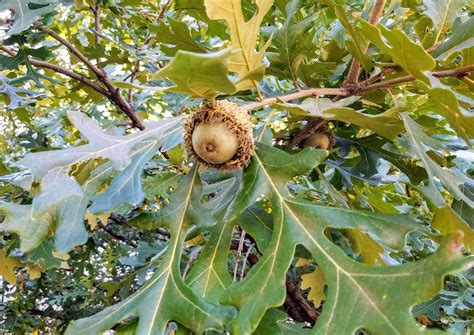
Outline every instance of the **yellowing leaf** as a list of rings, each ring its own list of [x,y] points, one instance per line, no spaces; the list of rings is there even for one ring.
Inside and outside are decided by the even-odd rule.
[[[70,255],[66,253],[61,253],[53,251],[52,254],[54,257],[64,260],[68,260],[70,257]]]
[[[437,208],[434,216],[432,225],[435,229],[439,230],[442,235],[447,235],[455,231],[461,230],[464,234],[464,246],[472,252],[474,251],[474,232],[462,218],[449,206],[446,206],[441,208]]]
[[[186,241],[186,247],[190,247],[199,245],[204,239],[204,238],[201,234],[191,239]]]
[[[27,272],[29,273],[30,279],[37,279],[41,277],[41,274],[42,272],[40,267],[36,265],[32,264],[28,264],[26,267]]]
[[[353,229],[347,231],[347,235],[352,244],[355,251],[360,254],[364,262],[370,264],[384,264],[384,263],[380,256],[384,252],[384,248],[366,234],[358,230]]]
[[[96,229],[97,225],[97,220],[100,220],[105,226],[107,223],[107,221],[110,215],[110,213],[105,213],[97,215],[95,215],[89,212],[87,212],[85,218],[88,222],[89,225],[92,230]]]
[[[311,300],[316,308],[320,306],[322,301],[325,297],[324,293],[324,289],[326,282],[325,276],[320,267],[318,266],[314,272],[307,274],[301,276],[302,281],[301,288],[304,289],[310,289],[308,295],[308,299]],[[298,261],[297,265],[302,263]]]
[[[241,0],[205,0],[206,13],[210,19],[216,20],[221,19],[227,21],[230,30],[232,47],[240,50],[231,56],[229,70],[238,74],[238,81],[236,85],[239,90],[251,88],[256,85],[255,80],[258,80],[263,74],[264,65],[262,63],[265,51],[269,44],[268,43],[256,53],[256,46],[259,29],[265,15],[273,4],[273,0],[256,0],[257,12],[250,20],[246,21],[243,15]]]
[[[9,283],[13,285],[16,284],[16,278],[14,270],[15,267],[21,267],[22,265],[19,260],[14,258],[10,257],[7,256],[5,251],[4,250],[0,250],[0,276],[1,276]]]

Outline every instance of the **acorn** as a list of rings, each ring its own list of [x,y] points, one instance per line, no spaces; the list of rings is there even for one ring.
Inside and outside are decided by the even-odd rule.
[[[312,147],[325,150],[330,150],[334,147],[335,143],[335,137],[333,132],[325,125],[318,128],[315,133],[311,134],[304,142],[303,145],[305,147]]]
[[[184,124],[184,140],[186,151],[188,156],[197,158],[201,163],[208,167],[212,167],[222,172],[227,172],[242,169],[249,165],[250,161],[255,149],[253,138],[252,125],[251,118],[247,111],[236,104],[227,100],[218,100],[212,105],[208,104],[204,105],[198,110],[189,115]]]

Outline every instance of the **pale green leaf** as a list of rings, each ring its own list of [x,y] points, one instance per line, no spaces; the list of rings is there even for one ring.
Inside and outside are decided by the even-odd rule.
[[[77,181],[67,175],[60,166],[49,171],[42,180],[40,192],[34,197],[32,205],[32,214],[34,218],[39,218],[51,210],[56,208],[65,201],[71,198],[77,201],[77,199],[83,197],[83,191]]]
[[[15,9],[14,23],[11,27],[7,33],[7,35],[15,35],[20,33],[24,31],[29,28],[32,24],[42,16],[51,12],[54,11],[57,5],[63,1],[60,0],[0,0],[0,12],[11,9]],[[42,7],[34,9],[30,9],[30,5],[43,5]]]
[[[466,5],[470,1],[466,0],[446,0],[442,1],[436,0],[423,0],[423,3],[426,8],[424,13],[432,20],[434,29],[439,32],[446,30],[451,28],[455,20],[455,19],[459,17],[459,13],[462,7]]]
[[[113,178],[113,180],[105,192],[93,197],[93,202],[89,210],[94,214],[114,211],[120,206],[125,204],[136,205],[143,201],[145,195],[142,189],[142,175],[141,175],[146,163],[159,151],[159,147],[158,143],[150,142],[136,151],[131,155],[132,159],[132,163]]]
[[[421,159],[428,174],[429,180],[428,189],[433,196],[432,200],[437,207],[445,207],[445,202],[437,188],[435,178],[438,178],[444,187],[448,189],[456,199],[460,199],[466,202],[470,207],[474,207],[474,200],[467,197],[463,192],[466,183],[468,182],[467,177],[463,176],[459,171],[446,168],[439,165],[426,153],[430,150],[443,150],[442,144],[438,141],[427,136],[424,132],[424,128],[412,120],[407,113],[402,113],[402,117],[408,137],[410,147],[409,148],[413,156]]]
[[[115,169],[121,170],[127,167],[131,162],[130,156],[133,149],[140,145],[146,145],[150,142],[161,143],[162,140],[173,132],[179,132],[179,126],[181,123],[181,118],[172,118],[159,121],[146,123],[146,129],[143,131],[124,136],[118,136],[106,134],[100,126],[97,121],[90,119],[83,114],[78,112],[71,112],[67,115],[74,125],[89,142],[88,144],[76,147],[69,148],[58,151],[51,151],[32,153],[26,154],[24,158],[17,162],[16,165],[25,167],[31,170],[35,178],[41,179],[51,170],[58,167],[68,168],[74,164],[92,159],[101,157],[110,159]]]
[[[328,120],[336,120],[355,124],[363,128],[368,128],[381,135],[389,138],[393,138],[404,130],[401,120],[397,116],[399,110],[395,108],[376,115],[368,115],[354,109],[340,106],[350,105],[359,99],[357,97],[350,97],[334,103],[330,99],[324,98],[308,98],[298,105],[289,103],[276,105],[290,112],[305,115],[310,115],[314,117],[319,117]]]
[[[92,176],[85,181],[81,186],[84,191],[82,197],[78,199],[73,197],[65,200],[61,206],[56,209],[56,218],[55,245],[55,249],[59,252],[65,253],[70,251],[77,245],[82,245],[88,240],[88,234],[85,226],[84,221],[91,196],[96,193],[103,184],[112,174],[113,170],[110,164],[104,164],[93,171]]]
[[[370,24],[364,20],[360,20],[361,26],[361,30],[365,37],[378,47],[380,49],[391,57],[395,63],[399,64],[404,70],[418,79],[424,82],[429,82],[424,71],[431,71],[435,68],[436,64],[435,60],[430,56],[422,46],[410,40],[401,30],[397,29],[389,30],[380,24],[376,26]]]
[[[464,22],[458,18],[454,23],[451,34],[447,40],[437,47],[435,51],[433,52],[433,56],[438,60],[443,60],[451,54],[451,53],[472,47],[474,44],[474,15],[468,19],[468,20]]]
[[[258,145],[257,153],[245,176],[245,192],[239,195],[229,210],[233,211],[244,206],[264,194],[271,199],[274,225],[272,239],[265,253],[247,275],[245,280],[230,287],[223,300],[239,307],[239,315],[233,323],[233,330],[237,333],[251,333],[256,327],[268,308],[281,305],[285,298],[284,284],[287,270],[292,260],[296,245],[302,244],[310,251],[324,273],[329,287],[327,301],[320,320],[316,325],[315,333],[337,334],[338,329],[346,329],[349,334],[362,326],[377,333],[384,331],[388,334],[411,333],[421,333],[421,329],[411,316],[410,309],[417,301],[419,295],[434,295],[441,286],[441,279],[446,272],[459,270],[465,267],[465,259],[447,265],[443,260],[433,272],[430,262],[448,257],[461,258],[458,248],[451,254],[451,245],[429,260],[397,267],[375,267],[353,261],[328,239],[324,232],[327,227],[342,229],[352,228],[374,233],[385,244],[398,249],[403,247],[406,233],[419,227],[405,216],[381,214],[320,206],[297,199],[289,194],[287,184],[291,177],[308,171],[324,158],[324,152],[308,148],[294,156],[264,145]],[[397,295],[395,288],[397,282],[407,291],[405,299],[396,306],[392,302],[394,298],[388,295]],[[391,321],[395,315],[401,322]],[[254,292],[248,300],[248,291]],[[352,299],[354,292],[359,299]],[[346,318],[349,314],[355,317]]]
[[[28,252],[39,246],[48,233],[50,225],[52,224],[53,217],[48,213],[37,219],[33,219],[32,214],[32,205],[22,205],[0,201],[0,213],[5,217],[4,221],[0,224],[0,231],[4,231],[14,233],[18,235],[20,239],[20,247],[23,252]]]
[[[174,59],[168,65],[153,76],[153,79],[168,77],[177,85],[169,90],[187,94],[195,98],[205,98],[209,100],[213,100],[218,95],[222,93],[230,94],[235,92],[236,88],[234,84],[228,76],[229,64],[232,53],[231,49],[226,49],[212,53],[194,53],[186,51],[178,51]]]
[[[175,321],[197,333],[201,333],[208,329],[223,330],[224,323],[235,316],[235,309],[230,306],[215,305],[202,298],[193,291],[184,283],[180,270],[181,255],[187,229],[192,225],[212,225],[212,217],[203,214],[204,210],[199,203],[200,190],[198,180],[197,168],[195,167],[182,181],[173,195],[170,204],[159,212],[152,214],[161,226],[170,229],[171,238],[159,267],[148,281],[136,292],[126,299],[90,317],[73,322],[67,329],[66,334],[99,334],[110,329],[119,322],[132,317],[139,317],[136,334],[140,335],[151,334],[164,334],[170,321]]]

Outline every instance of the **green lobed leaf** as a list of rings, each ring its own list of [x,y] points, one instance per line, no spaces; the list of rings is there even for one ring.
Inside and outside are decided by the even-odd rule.
[[[186,279],[186,283],[197,294],[213,303],[219,303],[227,288],[233,283],[227,268],[227,264],[228,252],[232,237],[233,224],[221,221],[207,231],[211,234],[205,247]]]
[[[314,20],[314,15],[309,15],[300,20],[296,19],[296,14],[302,5],[302,0],[291,0],[286,7],[286,18],[282,28],[276,29],[275,27],[268,32],[272,35],[272,46],[266,54],[271,64],[269,73],[275,73],[280,77],[292,79],[295,83],[297,80],[297,74],[305,56],[310,56],[311,51],[314,47],[313,40],[308,33]]]
[[[88,233],[85,227],[84,220],[91,197],[96,193],[113,172],[113,169],[110,164],[105,164],[95,169],[91,172],[91,177],[82,183],[83,195],[78,199],[74,197],[65,200],[62,204],[56,211],[56,228],[54,241],[55,249],[59,252],[66,253],[73,249],[75,246],[84,244],[88,239]]]
[[[427,0],[423,0],[423,3],[426,8],[424,13],[432,20],[434,29],[437,31],[441,32],[452,27],[455,19],[459,17],[459,12],[463,6],[465,6],[468,2],[468,0],[451,0],[447,1]]]
[[[383,299],[387,293],[393,294],[395,284],[384,279],[400,280],[398,275],[408,270],[406,281],[408,288],[412,281],[418,282],[421,273],[412,271],[423,265],[411,264],[405,266],[381,268],[355,262],[346,256],[344,252],[327,238],[324,232],[329,227],[339,229],[353,228],[366,232],[372,232],[380,238],[382,242],[393,248],[403,248],[405,241],[405,236],[409,231],[421,228],[402,215],[389,215],[320,206],[293,197],[288,192],[287,183],[292,177],[307,172],[326,156],[323,150],[306,149],[297,154],[292,155],[266,145],[259,144],[252,165],[247,169],[243,187],[246,191],[239,194],[229,210],[232,213],[246,207],[263,194],[271,199],[274,225],[272,239],[266,251],[257,264],[250,270],[245,280],[230,287],[223,300],[226,303],[231,303],[239,307],[239,315],[233,323],[233,330],[237,333],[248,333],[254,330],[265,313],[270,307],[276,307],[282,304],[285,298],[284,284],[287,270],[292,260],[296,245],[302,244],[310,251],[324,272],[330,286],[326,305],[322,315],[314,330],[315,333],[336,333],[335,327],[342,326],[349,333],[363,326],[376,332],[380,331],[381,327],[394,333],[398,330],[402,333],[420,333],[420,329],[410,316],[409,307],[416,302],[416,298],[425,283],[419,281],[419,287],[412,288],[401,308],[394,308]],[[440,276],[434,287],[440,287],[442,276],[445,272],[460,268],[463,261],[459,263],[439,268],[439,272],[435,274],[428,272],[427,276]],[[394,325],[389,319],[395,316],[404,321]],[[352,299],[348,292],[355,292],[359,299]],[[357,313],[356,318],[345,318],[345,315]],[[336,317],[341,318],[334,323],[330,320]],[[254,292],[249,298],[248,292]],[[340,287],[345,293],[341,294]],[[378,317],[372,318],[375,313]]]
[[[4,221],[0,223],[0,230],[17,234],[20,239],[20,247],[23,252],[28,252],[39,246],[48,233],[50,225],[52,224],[53,217],[48,213],[41,217],[33,220],[32,209],[32,205],[22,205],[0,201],[0,213],[5,216]]]
[[[339,151],[339,155],[350,154],[350,147],[353,146],[358,150],[361,157],[361,161],[367,159],[367,163],[373,163],[375,159],[376,161],[383,158],[398,168],[402,172],[408,176],[412,184],[417,185],[424,180],[427,179],[427,173],[423,168],[417,165],[415,160],[407,155],[401,155],[384,149],[383,146],[389,142],[387,139],[376,136],[370,136],[362,138],[347,138],[339,137],[338,140],[340,144],[341,150]]]
[[[212,100],[218,95],[222,93],[230,94],[235,92],[236,88],[234,84],[228,76],[229,64],[232,52],[230,48],[212,53],[195,53],[181,50],[177,52],[175,58],[168,65],[153,76],[153,79],[168,77],[177,85],[169,90],[176,91],[174,92],[184,93],[196,98],[200,97]]]
[[[435,60],[426,51],[422,46],[410,40],[401,30],[397,29],[389,30],[380,24],[376,26],[370,24],[364,20],[360,20],[361,30],[365,37],[380,49],[387,54],[390,55],[394,62],[400,65],[404,70],[423,82],[427,83],[428,79],[426,76],[425,71],[431,71],[435,68],[436,64]]]
[[[459,136],[465,140],[468,145],[472,145],[468,135],[474,135],[474,114],[462,107],[459,102],[462,101],[473,106],[474,102],[473,99],[457,93],[448,86],[443,84],[440,80],[429,74],[428,77],[430,81],[430,86],[420,82],[420,84],[424,91],[431,95],[429,96],[437,102],[439,107],[438,110],[446,119]]]
[[[451,53],[472,47],[474,44],[474,17],[471,16],[469,19],[464,22],[459,18],[456,19],[453,26],[451,34],[447,40],[445,41],[434,50],[433,55],[439,61],[443,60],[448,57]]]
[[[8,96],[10,101],[6,107],[8,109],[16,109],[21,107],[25,107],[35,103],[36,99],[45,96],[43,93],[21,88],[16,87],[10,84],[11,80],[4,76],[0,74],[0,92]]]
[[[177,173],[169,172],[164,172],[166,173],[151,176],[147,176],[143,178],[143,190],[145,193],[147,199],[153,198],[157,196],[162,196],[167,194],[171,189],[175,189],[183,175]]]
[[[331,0],[325,0],[334,10],[336,16],[339,20],[343,26],[350,35],[353,41],[345,40],[346,46],[349,50],[361,63],[366,70],[368,70],[372,67],[372,63],[370,59],[366,54],[363,49],[365,42],[364,38],[360,30],[357,26],[350,22],[346,15],[347,12],[343,5],[337,3],[337,1]]]
[[[65,174],[62,168],[58,167],[49,171],[43,178],[42,180],[40,192],[35,196],[32,205],[32,212],[33,218],[37,218],[41,217],[53,209],[57,208],[62,203],[72,198],[76,201],[79,198],[83,197],[83,191],[77,181]]]
[[[429,184],[426,186],[429,193],[433,195],[431,200],[438,207],[445,207],[445,202],[437,188],[435,178],[438,178],[444,187],[448,189],[456,199],[460,199],[466,202],[470,207],[474,207],[474,200],[469,198],[463,191],[466,186],[468,179],[457,171],[448,169],[437,164],[427,153],[430,149],[439,150],[444,149],[440,142],[427,136],[424,132],[424,128],[412,120],[407,113],[402,113],[402,118],[407,132],[409,144],[409,149],[414,157],[420,158],[428,174]]]
[[[118,136],[106,134],[100,126],[97,121],[90,119],[83,114],[78,112],[69,112],[68,117],[74,125],[89,142],[88,144],[56,151],[39,152],[26,154],[24,158],[17,162],[16,165],[25,167],[31,170],[35,178],[41,179],[51,170],[58,167],[67,168],[74,164],[92,159],[101,157],[109,159],[115,169],[121,170],[127,167],[131,163],[130,152],[140,146],[148,145],[150,141],[160,143],[165,138],[174,132],[179,132],[180,118],[172,118],[155,122],[147,123],[144,131],[124,136]]]
[[[171,238],[159,267],[148,281],[136,292],[126,299],[90,317],[76,321],[69,325],[66,334],[99,334],[110,329],[119,322],[131,317],[138,317],[139,321],[136,331],[137,335],[148,334],[164,334],[170,321],[175,321],[197,333],[201,333],[208,329],[223,330],[223,324],[236,315],[233,307],[212,304],[195,293],[184,282],[180,270],[180,261],[187,229],[192,225],[203,226],[213,225],[212,216],[204,215],[205,211],[199,203],[200,189],[198,179],[197,167],[195,167],[184,178],[172,196],[171,202],[165,208],[154,214],[154,219],[158,221],[160,226],[168,228],[171,234]]]
[[[361,127],[370,129],[383,136],[390,138],[394,138],[403,131],[403,126],[397,115],[401,109],[396,108],[388,110],[383,113],[375,115],[366,114],[347,107],[343,107],[353,103],[358,100],[358,97],[352,97],[333,102],[327,98],[308,98],[298,105],[289,103],[279,104],[277,106],[293,113],[318,117],[328,120],[337,120],[355,124]]]
[[[11,9],[15,9],[14,23],[8,31],[6,36],[18,34],[26,30],[37,20],[43,16],[55,10],[57,5],[63,1],[60,0],[0,0],[0,12]],[[33,9],[30,8],[30,5],[42,5],[41,7]]]
[[[87,232],[84,225],[84,219],[90,199],[94,198],[94,204],[92,208],[95,213],[109,211],[120,204],[136,204],[143,200],[144,195],[141,183],[141,173],[144,165],[159,149],[167,139],[180,132],[181,118],[174,118],[146,124],[147,129],[141,132],[123,136],[107,135],[97,123],[81,114],[70,112],[69,117],[73,123],[89,141],[89,144],[55,151],[29,153],[16,164],[30,169],[35,177],[41,181],[39,193],[34,197],[30,215],[33,216],[30,221],[39,220],[45,228],[39,233],[31,244],[37,246],[45,236],[55,216],[57,221],[55,246],[59,252],[67,252],[77,245],[87,241]],[[100,168],[80,185],[76,179],[70,177],[68,173],[73,165],[102,157],[108,158],[112,164]],[[115,176],[107,190],[96,198],[93,197],[115,168],[123,170]],[[32,239],[24,228],[5,225],[2,230],[16,230],[19,235],[29,235],[25,239]],[[23,220],[24,213],[12,211],[11,221]]]
[[[434,216],[432,225],[435,229],[439,230],[442,235],[446,236],[456,231],[463,231],[465,238],[465,247],[472,253],[474,250],[474,231],[450,206],[446,206],[442,208],[436,208]]]
[[[56,268],[60,267],[62,262],[64,262],[64,259],[56,257],[54,253],[54,246],[52,242],[48,240],[45,240],[36,248],[30,253],[28,259],[34,262],[40,262],[42,266],[43,266],[47,269]]]
[[[96,213],[110,212],[114,211],[120,206],[127,204],[132,205],[136,205],[143,201],[145,194],[142,189],[142,172],[146,164],[159,150],[159,143],[155,142],[150,142],[136,151],[131,156],[133,162],[115,176],[106,191],[96,196],[92,197],[93,202],[89,209],[91,213],[98,214]]]
[[[187,24],[168,18],[168,25],[167,26],[163,20],[158,25],[152,24],[148,25],[150,32],[154,34],[157,41],[166,44],[173,45],[174,47],[167,48],[164,50],[167,55],[173,56],[180,50],[201,53],[205,53],[206,49],[193,38]]]

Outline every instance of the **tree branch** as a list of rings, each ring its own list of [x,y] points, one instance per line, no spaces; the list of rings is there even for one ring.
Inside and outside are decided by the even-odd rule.
[[[251,110],[256,109],[280,102],[286,102],[297,99],[310,96],[332,95],[344,97],[354,95],[354,93],[344,88],[313,88],[290,94],[263,99],[264,100],[242,105],[240,106],[247,110]],[[414,76],[409,75],[375,83],[370,83],[379,79],[384,75],[392,73],[392,71],[383,74],[369,81],[370,84],[361,87],[360,93],[376,89],[389,87],[397,84],[417,80]],[[453,77],[464,77],[474,71],[474,65],[471,65],[455,69],[433,72],[432,73],[433,76],[438,78]]]
[[[308,138],[313,134],[327,122],[323,119],[318,117],[311,120],[290,140],[290,144],[293,145],[298,145]]]
[[[251,110],[266,106],[275,103],[282,102],[286,102],[297,99],[310,96],[331,95],[345,96],[349,94],[347,90],[342,88],[314,88],[310,89],[304,90],[286,95],[279,96],[275,97],[267,98],[260,101],[243,105],[241,107],[247,110]]]
[[[348,74],[344,82],[343,86],[349,88],[353,86],[358,84],[358,80],[360,73],[361,69],[361,65],[358,59],[353,58]],[[382,14],[383,10],[385,6],[385,0],[377,0],[372,11],[371,17],[370,17],[368,22],[371,24],[376,24],[379,20]],[[369,43],[367,40],[361,49],[365,53],[368,49]]]
[[[94,16],[94,25],[96,33],[95,36],[95,43],[97,47],[100,43],[101,38],[100,36],[102,32],[102,30],[100,22],[100,8],[101,10],[99,3],[97,2],[94,8],[91,8],[93,12]]]
[[[416,80],[415,76],[409,75],[404,76],[375,83],[367,85],[362,87],[362,92],[370,91],[371,90],[390,87],[397,84],[408,82]],[[463,77],[474,71],[474,65],[470,65],[468,66],[450,70],[441,71],[433,72],[432,75],[437,78],[454,77]]]
[[[301,317],[301,320],[296,320],[302,322],[308,322],[313,325],[319,316],[319,314],[314,307],[313,308],[303,295],[300,290],[301,282],[295,284],[291,278],[287,275],[286,282],[287,294],[287,298],[285,301],[285,305],[288,309],[289,314],[294,312],[297,316]],[[295,308],[299,312],[295,313]]]
[[[105,71],[94,64],[81,53],[76,47],[53,31],[37,21],[33,26],[43,31],[55,39],[67,48],[86,65],[107,88],[109,92],[107,96],[111,102],[115,104],[119,108],[132,120],[134,126],[142,130],[145,128],[141,120],[140,120],[132,106],[127,102],[121,94],[120,91],[112,82]]]
[[[168,0],[165,4],[161,9],[157,17],[157,22],[158,22],[163,18],[165,13],[169,6],[171,2],[171,0]]]
[[[32,59],[28,59],[31,64],[37,67],[42,68],[50,69],[58,73],[62,74],[71,78],[77,80],[90,87],[99,93],[103,95],[108,97],[109,92],[86,77],[82,75],[54,64],[49,63],[44,61],[40,61]],[[16,56],[16,52],[0,44],[0,49],[12,57]]]

